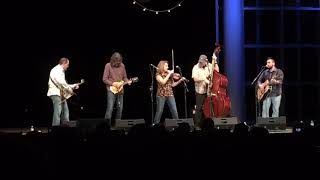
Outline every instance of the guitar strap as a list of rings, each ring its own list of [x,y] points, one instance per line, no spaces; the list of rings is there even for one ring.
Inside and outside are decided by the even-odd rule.
[[[54,81],[53,80],[51,76],[49,76],[50,79],[53,83],[60,91],[61,94],[63,90],[63,89],[58,86],[58,84]],[[64,99],[62,95],[60,95],[61,99],[61,103],[59,104],[61,104],[65,101],[66,101],[65,97]]]
[[[59,89],[60,89],[61,93],[63,90],[63,89],[59,87],[57,83],[53,80],[51,76],[49,76],[49,77],[51,81],[51,83],[52,81],[54,85]],[[62,101],[61,101],[60,105],[61,104],[67,100],[68,99],[63,98],[63,96],[60,96]],[[78,105],[78,103],[72,102],[70,99],[71,104]],[[76,95],[75,92],[74,95]]]
[[[53,81],[53,83],[58,89],[62,90],[57,84],[55,81],[54,82],[51,76],[49,76],[50,79],[52,83]]]

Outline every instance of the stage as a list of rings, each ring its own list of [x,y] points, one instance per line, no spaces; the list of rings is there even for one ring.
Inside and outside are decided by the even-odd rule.
[[[34,131],[35,132],[42,133],[46,134],[50,132],[50,128],[48,127],[34,127],[34,130],[31,130],[31,127],[26,127],[22,128],[0,128],[0,133],[7,134],[17,134],[26,135],[26,134]],[[271,134],[289,134],[293,133],[293,128],[291,127],[286,127],[286,129],[280,130],[282,129],[277,129],[271,130],[273,129],[268,129],[270,135]]]

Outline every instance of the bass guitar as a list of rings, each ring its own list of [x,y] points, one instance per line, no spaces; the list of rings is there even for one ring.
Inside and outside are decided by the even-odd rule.
[[[128,83],[131,79],[132,83],[138,82],[139,78],[138,80],[138,77],[132,77],[134,78],[130,78],[129,81],[125,82],[123,80],[118,82],[116,83],[118,83],[118,87],[114,86],[110,86],[110,91],[114,94],[120,93],[123,89],[123,86],[127,84],[128,84]]]

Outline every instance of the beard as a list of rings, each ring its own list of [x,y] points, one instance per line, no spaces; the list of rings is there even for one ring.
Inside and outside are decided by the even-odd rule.
[[[115,63],[114,62],[113,67],[120,67],[121,63]]]

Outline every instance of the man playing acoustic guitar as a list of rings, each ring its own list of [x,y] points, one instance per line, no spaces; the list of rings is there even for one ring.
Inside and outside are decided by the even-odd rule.
[[[114,52],[110,58],[110,62],[105,65],[103,77],[103,81],[106,85],[107,93],[107,107],[105,115],[105,119],[106,119],[109,126],[110,128],[111,126],[111,120],[113,109],[115,103],[116,101],[116,108],[117,110],[116,115],[116,119],[121,119],[123,106],[123,97],[124,93],[123,86],[126,84],[131,85],[132,81],[130,78],[130,81],[127,77],[125,66],[122,62],[123,58],[121,54],[118,52]]]
[[[53,103],[53,117],[52,126],[60,126],[61,124],[61,120],[65,121],[65,122],[69,121],[69,111],[66,99],[67,99],[73,95],[73,89],[78,89],[80,84],[83,83],[69,84],[67,83],[65,77],[65,71],[68,69],[69,65],[69,59],[68,59],[64,57],[59,60],[59,64],[54,67],[50,72],[48,84],[48,89],[47,96],[49,96]]]
[[[282,90],[282,86],[284,75],[282,70],[277,68],[276,67],[274,58],[270,57],[268,57],[266,63],[266,68],[268,69],[263,72],[258,80],[258,84],[257,97],[259,101],[263,101],[262,110],[262,117],[267,118],[265,117],[269,117],[269,110],[272,103],[272,117],[279,117],[279,109],[281,101]]]

